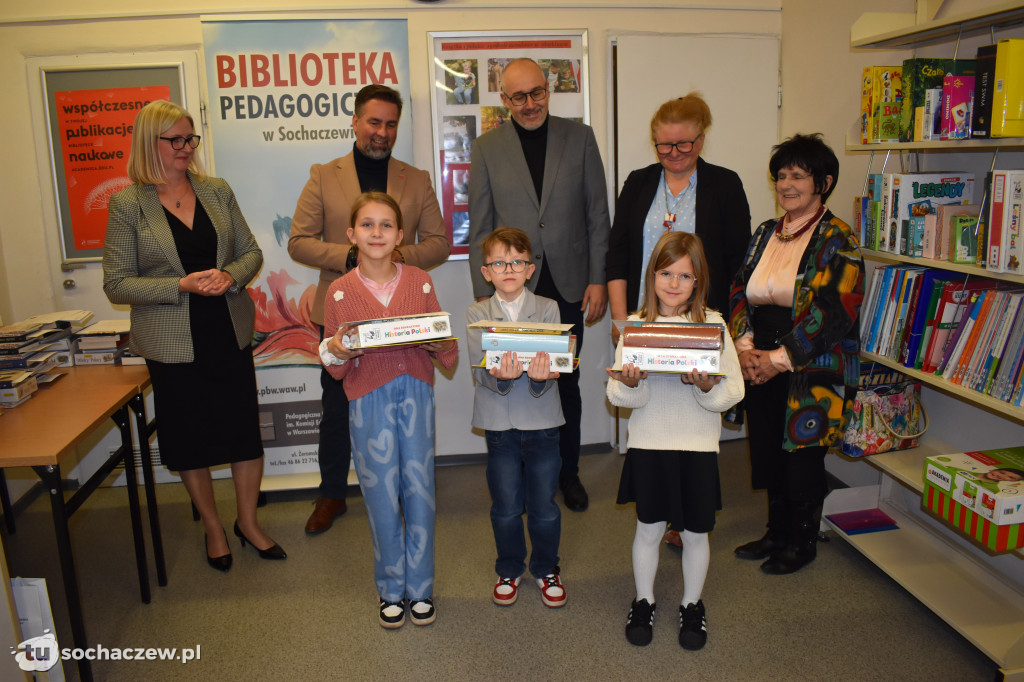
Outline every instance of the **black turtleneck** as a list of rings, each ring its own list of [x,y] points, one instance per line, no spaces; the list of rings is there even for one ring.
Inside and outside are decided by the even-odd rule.
[[[542,199],[542,192],[546,151],[546,144],[549,118],[545,118],[544,122],[535,130],[527,130],[513,120],[511,120],[519,137],[529,171],[534,185],[538,201]]]
[[[367,156],[353,143],[353,159],[362,192],[373,191],[387,192],[387,174],[390,155],[382,159],[374,159]]]

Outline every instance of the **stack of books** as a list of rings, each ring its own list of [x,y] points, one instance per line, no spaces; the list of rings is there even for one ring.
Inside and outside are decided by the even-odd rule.
[[[79,331],[73,346],[75,365],[116,364],[126,349],[130,330],[130,321],[126,319],[120,320],[106,320],[97,322]]]
[[[571,373],[578,363],[575,358],[576,336],[570,333],[572,325],[553,323],[531,323],[484,320],[470,325],[469,328],[482,330],[481,339],[481,348],[484,354],[483,362],[481,366],[488,369],[500,366],[502,358],[506,352],[513,352],[526,371],[539,352],[547,352],[549,356],[549,367],[552,372]]]
[[[963,274],[906,265],[893,265],[875,269],[861,316],[861,342],[863,350],[895,360],[907,367],[939,375],[950,382],[1014,405],[1020,405],[1024,391],[1021,379],[1024,355],[1024,289],[1005,282],[982,279],[965,279]]]
[[[0,370],[0,407],[9,408],[18,406],[28,400],[38,389],[38,383],[32,372],[24,370]]]
[[[622,325],[623,345],[620,364],[612,369],[621,369],[621,365],[630,364],[649,372],[689,373],[695,370],[720,375],[721,353],[724,343],[724,328],[716,324],[649,322],[628,321],[623,323],[615,322]]]
[[[0,370],[11,370],[30,373],[38,384],[44,384],[54,381],[62,375],[53,370],[61,364],[63,357],[60,352],[61,344],[67,344],[68,329],[57,329],[39,322],[27,320],[0,328]],[[9,385],[8,398],[14,395],[14,387]],[[25,383],[21,382],[23,392]]]

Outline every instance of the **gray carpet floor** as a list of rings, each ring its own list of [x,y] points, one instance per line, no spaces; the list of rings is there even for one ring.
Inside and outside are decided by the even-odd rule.
[[[561,566],[569,603],[559,610],[543,607],[537,587],[524,581],[518,603],[505,609],[492,604],[494,549],[483,463],[437,468],[436,623],[387,631],[378,626],[368,526],[360,497],[350,499],[349,512],[321,537],[305,537],[302,527],[311,509],[312,492],[276,496],[259,512],[265,529],[289,552],[286,562],[264,561],[230,535],[235,503],[229,480],[214,483],[234,556],[234,568],[223,575],[206,566],[201,525],[192,521],[188,499],[181,485],[158,486],[170,585],[154,588],[152,604],[140,603],[123,488],[98,490],[71,521],[89,640],[107,647],[200,647],[200,659],[188,663],[156,661],[99,661],[92,664],[96,680],[388,680],[623,680],[627,679],[786,680],[990,680],[997,672],[993,663],[842,540],[820,544],[818,560],[798,574],[778,577],[762,575],[757,563],[735,559],[732,547],[762,534],[765,496],[750,491],[745,440],[724,443],[721,458],[724,506],[711,537],[712,559],[704,594],[709,626],[709,644],[699,652],[682,651],[677,642],[677,606],[682,590],[679,550],[663,548],[656,586],[658,607],[653,644],[635,648],[624,639],[623,626],[633,592],[630,553],[635,517],[632,507],[614,504],[622,458],[615,452],[587,455],[581,461],[581,477],[591,496],[590,509],[583,513],[563,512]],[[11,575],[48,578],[61,647],[71,646],[47,499],[42,496],[18,517],[18,533],[4,538]],[[73,665],[65,665],[70,680],[78,675]]]

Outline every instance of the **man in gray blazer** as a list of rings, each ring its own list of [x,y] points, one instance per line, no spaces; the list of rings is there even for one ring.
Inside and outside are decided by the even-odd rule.
[[[321,269],[310,317],[323,334],[324,298],[331,283],[355,265],[359,256],[347,237],[352,204],[361,193],[370,190],[385,191],[397,201],[402,211],[405,238],[395,251],[393,259],[424,269],[443,263],[450,253],[450,242],[429,174],[392,157],[402,106],[401,96],[397,91],[382,85],[367,85],[357,94],[352,124],[356,139],[351,153],[325,164],[314,164],[293,215],[288,251],[297,262]],[[322,415],[319,440],[320,495],[305,528],[307,535],[319,534],[330,528],[334,519],[346,511],[346,497],[351,456],[348,419],[348,401],[341,382],[322,370]]]
[[[610,230],[605,172],[594,134],[589,126],[547,114],[550,94],[544,71],[530,59],[517,59],[507,65],[503,73],[501,100],[511,113],[512,121],[481,136],[473,146],[469,188],[470,237],[470,267],[474,293],[479,301],[489,296],[489,289],[481,273],[483,239],[497,227],[515,227],[525,231],[533,245],[537,275],[530,282],[531,291],[557,301],[562,322],[572,324],[581,349],[585,322],[591,324],[603,317],[607,303],[605,260]],[[582,407],[577,372],[559,378],[559,392],[566,423],[562,428],[560,448],[563,462],[559,484],[568,508],[577,511],[585,510],[589,501],[578,475]]]

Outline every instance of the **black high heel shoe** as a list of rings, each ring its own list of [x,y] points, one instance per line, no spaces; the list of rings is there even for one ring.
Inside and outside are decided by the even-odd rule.
[[[243,547],[248,543],[255,548],[262,559],[275,560],[282,560],[287,558],[285,551],[276,543],[272,546],[266,549],[259,549],[244,535],[240,529],[236,519],[233,529],[234,533],[239,539]]]
[[[227,572],[232,566],[232,555],[230,551],[225,555],[214,557],[210,557],[206,548],[207,546],[207,536],[204,532],[204,551],[208,564],[213,568],[222,572]],[[225,542],[227,544],[226,532],[224,532]]]

